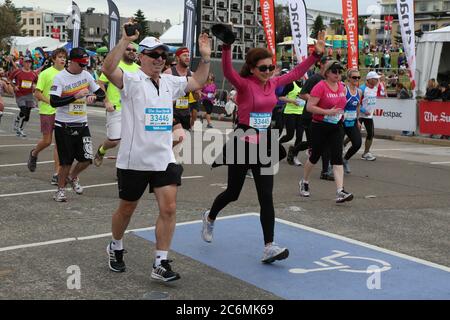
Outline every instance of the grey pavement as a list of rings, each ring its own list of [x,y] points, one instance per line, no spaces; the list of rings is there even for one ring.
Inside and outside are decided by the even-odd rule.
[[[49,183],[53,171],[51,147],[41,152],[36,173],[29,172],[25,164],[30,150],[40,137],[38,115],[34,111],[27,129],[28,137],[19,139],[11,131],[13,115],[17,112],[12,99],[6,98],[7,106],[0,127],[0,299],[143,299],[150,292],[167,292],[170,300],[187,299],[191,300],[202,299],[224,300],[237,299],[281,299],[275,295],[176,252],[170,253],[174,268],[182,277],[178,282],[167,285],[150,280],[150,276],[154,245],[130,233],[125,236],[127,272],[120,274],[111,273],[107,266],[105,248],[110,238],[111,216],[119,203],[113,159],[106,159],[100,168],[90,167],[79,177],[83,186],[89,186],[81,197],[70,191],[67,203],[55,203],[52,198],[55,187]],[[450,263],[450,144],[435,145],[420,137],[402,137],[396,132],[389,134],[390,140],[375,139],[372,152],[379,158],[372,162],[362,161],[360,151],[350,162],[352,173],[345,176],[345,188],[355,194],[355,200],[340,206],[334,202],[335,186],[333,182],[319,180],[320,162],[312,175],[310,198],[300,198],[298,192],[298,181],[302,173],[302,167],[289,166],[284,160],[275,178],[274,197],[276,216],[282,219],[353,239],[449,267]],[[199,221],[201,212],[211,206],[213,200],[226,186],[226,168],[211,169],[209,164],[184,164],[184,181],[178,192],[177,222]],[[247,179],[239,200],[224,209],[221,216],[260,211],[253,180]],[[128,229],[148,228],[154,226],[158,211],[153,195],[144,194]],[[95,150],[105,136],[105,117],[102,109],[89,107],[89,122]],[[67,285],[67,267],[78,265],[81,271],[82,286],[80,290],[68,290]],[[230,127],[230,122],[214,121],[213,126],[223,132]],[[301,153],[300,159],[303,163],[307,156]],[[260,227],[253,232],[263,234]],[[246,248],[242,247],[242,255],[246,255]],[[107,155],[117,154],[116,149]],[[194,131],[202,125],[198,122]]]

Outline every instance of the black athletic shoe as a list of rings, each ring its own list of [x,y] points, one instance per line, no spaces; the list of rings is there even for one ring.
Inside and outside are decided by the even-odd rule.
[[[153,269],[151,274],[151,278],[162,281],[166,282],[173,281],[180,279],[180,275],[172,270],[170,264],[173,260],[161,260],[161,264],[157,266],[153,265]]]
[[[34,149],[30,151],[29,158],[27,164],[28,169],[32,172],[34,172],[36,170],[37,164],[37,157],[32,155]]]
[[[337,192],[336,203],[342,203],[346,201],[351,201],[353,198],[354,197],[353,194],[349,193],[344,190]]]
[[[292,146],[290,146],[288,150],[287,159],[288,164],[290,165],[294,165],[294,147]]]
[[[126,268],[123,258],[124,250],[112,250],[111,247],[111,242],[106,248],[108,256],[108,264],[110,269],[115,272],[124,272]]]

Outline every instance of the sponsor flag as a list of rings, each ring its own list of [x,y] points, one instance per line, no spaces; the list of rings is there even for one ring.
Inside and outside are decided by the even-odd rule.
[[[415,71],[416,67],[415,50],[415,41],[414,18],[414,0],[397,0],[397,7],[398,11],[399,23],[401,28],[401,32],[403,45],[407,59],[408,65],[408,73],[411,83],[411,88],[413,91],[415,98]]]
[[[72,48],[76,48],[79,47],[80,39],[81,19],[81,12],[77,4],[73,1],[72,2],[72,14],[71,16],[73,29],[72,42],[73,43]]]
[[[120,15],[117,7],[115,4],[112,0],[108,0],[109,14],[109,43],[108,47],[110,53],[119,41],[120,25]]]
[[[189,49],[191,57],[195,56],[194,55],[194,41],[195,37],[196,15],[196,11],[195,0],[185,0],[184,11],[183,34],[183,44]]]
[[[275,29],[274,6],[274,0],[260,0],[260,4],[263,23],[264,30],[265,32],[268,49],[273,55],[272,60],[274,65],[276,65],[276,36]]]
[[[292,32],[292,38],[298,63],[300,63],[307,58],[308,54],[307,44],[308,42],[307,23],[307,19],[306,6],[303,0],[289,0],[288,4],[289,8],[289,12],[291,28]]]
[[[344,19],[344,24],[347,36],[348,50],[347,48],[348,63],[347,67],[350,69],[358,69],[358,61],[359,49],[358,42],[359,38],[358,33],[358,0],[342,0],[343,15]]]

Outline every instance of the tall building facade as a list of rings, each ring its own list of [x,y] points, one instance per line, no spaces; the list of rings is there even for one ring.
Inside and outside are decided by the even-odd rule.
[[[259,47],[266,47],[266,43],[264,31],[262,25],[262,19],[259,6],[259,0],[198,0],[198,16],[200,21],[197,25],[198,30],[210,32],[212,25],[219,23],[232,24],[232,29],[236,39],[233,49],[233,59],[244,59],[244,54],[252,48]],[[221,41],[213,38],[212,49],[212,57],[221,58]]]
[[[69,17],[68,15],[60,13],[44,12],[43,15],[42,36],[46,37],[50,37],[58,39],[62,42],[67,42],[67,37],[66,22]]]
[[[21,30],[25,36],[36,37],[42,37],[43,12],[39,10],[35,10],[32,8],[22,7],[24,8],[20,8],[21,12],[22,26]]]

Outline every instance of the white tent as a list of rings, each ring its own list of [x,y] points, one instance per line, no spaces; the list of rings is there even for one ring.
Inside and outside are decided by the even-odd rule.
[[[182,45],[183,43],[183,24],[177,24],[179,25],[174,25],[169,28],[165,33],[160,36],[160,40],[164,43],[170,45]]]
[[[65,43],[60,42],[58,39],[54,39],[49,37],[11,37],[11,53],[16,49],[19,53],[21,51],[25,54],[27,49],[31,51],[37,47],[40,47],[44,49],[44,51],[52,51],[58,47],[62,47]]]
[[[425,95],[428,80],[433,78],[437,79],[439,74],[446,74],[450,73],[450,26],[449,26],[433,31],[424,33],[424,34],[420,39],[417,47],[416,58],[416,74],[415,76],[417,85],[418,95]]]
[[[277,46],[292,45],[293,45],[293,40],[291,40],[293,39],[289,40],[279,43],[277,43]],[[315,45],[315,44],[317,40],[310,37],[308,37],[308,45]],[[333,45],[326,44],[326,46],[331,46]]]

